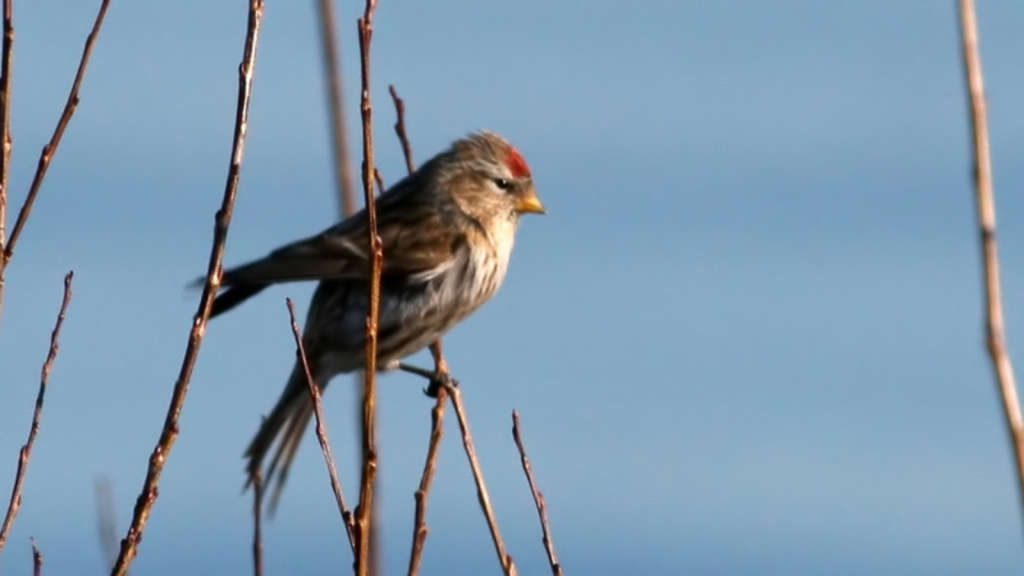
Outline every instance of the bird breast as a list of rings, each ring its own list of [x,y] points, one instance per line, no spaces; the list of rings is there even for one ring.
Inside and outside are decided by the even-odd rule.
[[[489,233],[471,229],[467,234],[467,240],[455,255],[448,270],[435,277],[436,292],[440,309],[449,309],[456,312],[452,324],[459,322],[475,310],[494,295],[503,282],[507,269],[514,241],[514,230],[509,230],[507,234],[503,234],[504,230],[493,231]]]
[[[467,239],[448,261],[428,272],[397,282],[384,282],[382,286],[378,344],[378,365],[385,365],[421,350],[471,314],[494,295],[504,280],[514,242],[514,227],[496,231],[511,233],[497,234],[474,230],[467,234]],[[324,281],[318,289],[313,306],[323,309],[322,313],[309,314],[318,321],[316,326],[307,326],[307,332],[317,335],[318,349],[327,350],[317,368],[325,378],[362,367],[365,359],[365,325],[368,306],[368,293],[365,283],[332,282]]]

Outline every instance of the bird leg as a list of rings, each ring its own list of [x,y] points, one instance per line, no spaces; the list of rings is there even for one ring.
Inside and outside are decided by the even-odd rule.
[[[429,383],[428,387],[424,389],[424,393],[429,397],[436,398],[441,387],[453,387],[458,386],[458,382],[448,374],[422,368],[412,365],[399,362],[396,369],[428,379]]]

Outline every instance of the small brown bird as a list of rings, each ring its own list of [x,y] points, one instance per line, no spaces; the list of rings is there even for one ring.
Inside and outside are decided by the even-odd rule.
[[[546,212],[538,199],[529,167],[518,151],[502,137],[489,132],[479,132],[457,141],[376,199],[378,233],[383,243],[383,255],[377,361],[383,369],[396,367],[400,359],[423,349],[476,310],[496,293],[505,276],[521,214]],[[225,272],[222,281],[225,290],[215,299],[212,316],[222,314],[274,283],[309,280],[320,280],[311,302],[302,339],[315,383],[322,391],[334,376],[365,367],[365,324],[368,311],[369,268],[366,212],[361,211],[315,236],[284,246],[268,256]],[[277,446],[264,476],[270,479],[277,473],[273,503],[277,500],[313,411],[303,368],[297,361],[282,394],[247,450],[249,478],[261,468],[270,449]]]

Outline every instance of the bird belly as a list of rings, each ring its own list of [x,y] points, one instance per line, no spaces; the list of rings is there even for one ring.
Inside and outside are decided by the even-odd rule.
[[[466,250],[441,272],[419,281],[389,278],[382,281],[378,330],[377,365],[381,367],[422,350],[472,313],[493,296],[504,279],[508,258],[494,258],[494,254]],[[368,286],[364,283],[324,281],[314,296],[307,324],[307,338],[314,339],[320,352],[322,373],[333,375],[365,368],[366,319],[368,308]],[[314,318],[320,321],[318,326],[310,325]]]
[[[392,307],[382,306],[378,346],[378,364],[381,365],[404,358],[425,348],[475,311],[493,295],[497,288],[483,289],[475,287],[473,279],[466,282],[452,282],[450,278],[438,277],[419,289],[412,288],[405,296],[391,299]]]

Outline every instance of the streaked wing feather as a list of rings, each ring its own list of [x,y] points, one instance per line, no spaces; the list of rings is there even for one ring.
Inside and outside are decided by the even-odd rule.
[[[280,248],[264,258],[228,271],[225,275],[225,285],[252,284],[264,285],[281,282],[328,279],[367,279],[369,270],[365,211],[357,214],[320,234]],[[378,235],[382,238],[384,257],[383,275],[387,277],[411,275],[431,270],[450,260],[459,241],[459,235],[451,226],[446,224],[438,212],[422,204],[417,196],[406,194],[393,194],[389,193],[378,199]]]

